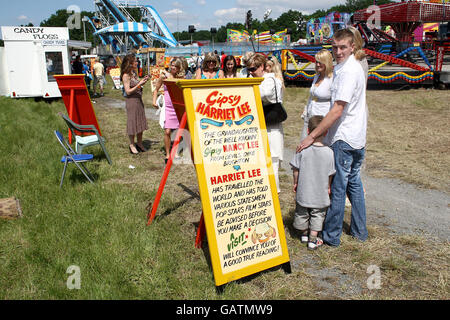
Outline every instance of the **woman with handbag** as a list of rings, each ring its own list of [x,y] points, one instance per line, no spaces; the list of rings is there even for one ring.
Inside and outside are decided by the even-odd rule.
[[[273,73],[266,73],[266,67],[267,59],[265,55],[258,53],[256,53],[248,60],[247,69],[252,77],[263,77],[264,79],[259,86],[264,113],[273,168],[278,192],[280,191],[278,171],[282,160],[283,160],[284,146],[284,136],[282,123],[287,117],[286,112],[282,105],[283,92],[282,88],[282,84],[279,79],[277,79]]]
[[[316,73],[310,91],[310,96],[303,116],[304,120],[304,123],[300,141],[307,137],[308,122],[311,117],[316,115],[325,116],[329,111],[331,107],[331,88],[333,72],[333,59],[331,54],[327,49],[323,49],[315,54],[315,67]]]

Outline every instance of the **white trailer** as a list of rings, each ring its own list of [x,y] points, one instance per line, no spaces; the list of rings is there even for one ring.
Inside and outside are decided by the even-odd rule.
[[[42,27],[14,27],[6,26],[1,28],[2,39],[4,40],[4,47],[0,47],[0,95],[8,96],[13,98],[34,97],[55,98],[62,96],[53,75],[58,74],[71,74],[71,66],[69,62],[68,47],[69,35],[68,28]]]

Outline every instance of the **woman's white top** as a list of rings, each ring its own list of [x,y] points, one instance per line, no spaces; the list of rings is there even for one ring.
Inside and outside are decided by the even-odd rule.
[[[304,123],[301,135],[300,140],[303,140],[307,135],[307,129],[309,120],[312,116],[319,115],[325,116],[331,108],[331,92],[332,78],[324,77],[323,81],[317,86],[315,85],[320,75],[316,75],[313,80],[312,85],[310,89],[310,95],[306,109],[306,114],[304,118]]]
[[[314,78],[312,85],[310,89],[310,96],[307,107],[307,119],[311,118],[312,116],[317,115],[325,116],[329,111],[331,107],[331,90],[332,78],[325,77],[318,87],[315,85],[319,77],[317,74]]]
[[[283,96],[282,84],[280,80],[276,78],[274,73],[265,73],[263,76],[264,79],[259,86],[262,103],[264,106],[271,103],[282,102]],[[278,102],[277,99],[275,99],[278,98]]]
[[[271,103],[282,102],[283,97],[283,93],[281,81],[275,77],[275,73],[265,73],[263,76],[264,79],[259,86],[262,103],[264,106]],[[277,124],[267,125],[267,131],[269,143],[269,146],[272,158],[276,158],[279,160],[283,160],[284,148],[284,135],[283,130],[282,123],[275,123]]]

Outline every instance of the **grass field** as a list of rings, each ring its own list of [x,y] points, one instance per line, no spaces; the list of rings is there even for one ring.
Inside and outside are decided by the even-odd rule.
[[[66,110],[61,102],[48,103],[24,99],[14,100],[2,97],[0,101],[0,164],[0,198],[16,196],[22,205],[23,219],[0,221],[0,299],[297,299],[449,299],[449,242],[437,244],[421,235],[392,235],[383,226],[369,225],[369,240],[361,244],[344,233],[341,246],[335,249],[325,247],[311,254],[302,246],[292,228],[293,203],[290,173],[286,172],[281,176],[281,204],[292,268],[292,274],[287,274],[279,267],[227,285],[221,295],[216,291],[207,246],[203,250],[194,248],[195,233],[201,210],[194,168],[189,165],[175,165],[170,174],[155,222],[146,228],[147,206],[154,198],[164,168],[163,133],[157,122],[151,121],[143,139],[151,150],[137,156],[129,155],[125,133],[126,119],[125,110],[106,107],[99,98],[94,108],[114,164],[109,166],[99,147],[88,149],[97,159],[86,165],[98,180],[92,185],[74,168],[69,169],[62,189],[58,188],[62,170],[59,160],[63,153],[52,131],[57,129],[66,134],[68,129],[56,113]],[[418,90],[400,92],[386,91],[368,91],[370,115],[366,170],[370,175],[393,177],[449,193],[448,91]],[[284,99],[289,116],[285,124],[286,146],[294,148],[301,130],[300,115],[306,102],[308,89],[303,88],[288,88]],[[67,289],[68,267],[79,266],[81,274],[81,290]],[[381,273],[381,289],[368,289],[368,267],[377,265]],[[120,93],[108,89],[105,95],[120,98]]]

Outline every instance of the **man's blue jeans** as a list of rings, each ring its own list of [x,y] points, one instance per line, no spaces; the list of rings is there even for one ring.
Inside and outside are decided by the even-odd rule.
[[[331,203],[324,222],[323,239],[326,243],[332,246],[339,246],[343,227],[346,196],[347,193],[352,206],[350,234],[354,237],[362,241],[366,240],[368,236],[366,225],[366,214],[364,192],[360,174],[360,170],[365,154],[365,148],[361,149],[354,149],[348,144],[341,140],[337,140],[331,147],[334,152],[336,172],[331,185]]]

